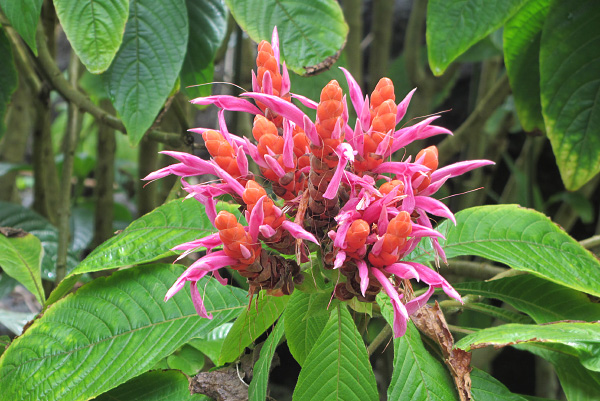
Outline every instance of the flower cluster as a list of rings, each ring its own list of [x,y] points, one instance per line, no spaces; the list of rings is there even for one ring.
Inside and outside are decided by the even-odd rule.
[[[180,258],[199,248],[206,248],[207,253],[188,268],[166,294],[168,300],[190,280],[193,302],[200,316],[209,318],[196,285],[198,280],[211,272],[219,282],[226,283],[217,271],[224,266],[234,269],[249,280],[251,295],[262,289],[273,295],[290,294],[303,277],[298,264],[307,261],[308,240],[322,249],[324,268],[340,270],[342,279],[335,285],[334,295],[341,300],[356,299],[371,303],[382,289],[389,295],[394,311],[394,336],[404,335],[409,316],[429,299],[435,288],[441,288],[449,296],[460,301],[460,296],[442,276],[428,266],[402,260],[425,238],[430,239],[437,257],[446,260],[438,241],[443,236],[432,228],[430,215],[454,219],[452,212],[441,202],[431,197],[446,180],[492,162],[485,160],[465,161],[438,169],[438,152],[434,145],[418,153],[415,160],[393,161],[391,155],[413,141],[451,132],[431,124],[438,116],[429,117],[416,124],[396,129],[405,114],[414,90],[397,104],[392,81],[386,78],[381,79],[370,96],[363,96],[359,86],[349,72],[343,69],[350,91],[350,99],[357,117],[354,126],[350,125],[346,97],[337,81],[333,80],[324,87],[318,102],[290,92],[290,79],[284,62],[280,64],[278,36],[274,29],[272,43],[262,42],[258,45],[257,72],[253,74],[253,90],[238,97],[222,95],[194,99],[192,103],[219,107],[219,130],[199,128],[191,130],[201,134],[212,159],[208,161],[186,153],[170,151],[162,152],[180,161],[148,175],[145,179],[152,180],[172,174],[182,177],[183,188],[193,197],[205,205],[207,214],[217,230],[215,234],[180,245],[174,249],[185,251]],[[224,110],[246,112],[255,115],[252,133],[255,142],[228,132],[224,116]],[[249,225],[242,225],[232,213],[216,210],[217,199],[227,194],[240,204]],[[247,155],[258,165],[264,181],[270,183],[272,191],[280,200],[273,200],[249,170]],[[410,278],[429,285],[427,291],[418,297],[411,295]],[[314,122],[291,101],[292,97],[317,112]],[[190,184],[185,177],[207,175],[218,177],[208,183]],[[295,255],[295,259],[281,255]]]

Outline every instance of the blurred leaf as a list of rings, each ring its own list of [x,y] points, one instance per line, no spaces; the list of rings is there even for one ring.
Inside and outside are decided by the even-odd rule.
[[[20,230],[16,233],[9,233],[10,228],[3,232],[0,229],[0,266],[4,272],[14,278],[33,294],[40,304],[44,304],[45,295],[41,280],[41,262],[43,254],[43,249],[40,240],[32,234]]]
[[[304,75],[307,67],[311,67],[323,62],[329,57],[335,56],[337,52],[341,50],[345,42],[348,31],[348,27],[344,19],[342,11],[337,1],[331,0],[322,0],[318,2],[302,2],[295,0],[225,0],[236,21],[248,34],[257,43],[263,40],[271,41],[273,28],[277,25],[280,41],[280,49],[288,67],[299,75]]]
[[[309,294],[299,291],[294,291],[284,313],[284,321],[287,344],[291,354],[301,366],[303,365],[314,344],[315,344],[328,320],[328,313],[314,314],[311,316],[307,315],[311,304],[316,298],[320,296],[320,293]],[[320,309],[326,312],[326,309],[322,308]]]
[[[508,324],[480,330],[468,335],[457,342],[455,347],[469,351],[473,349],[489,346],[499,347],[521,343],[536,342],[565,344],[571,348],[570,354],[578,357],[586,368],[596,371],[600,371],[600,328],[600,322],[557,322],[540,325]]]
[[[219,358],[219,366],[236,360],[243,353],[244,349],[257,339],[261,335],[279,318],[289,300],[290,296],[283,296],[279,297],[267,295],[265,292],[260,292],[258,296],[254,297],[251,304],[239,315],[228,333],[223,344]]]
[[[10,294],[18,283],[15,279],[9,276],[8,274],[4,273],[0,274],[0,299],[4,298],[5,297]]]
[[[253,368],[253,378],[249,387],[249,401],[264,401],[267,397],[267,393],[268,381],[271,364],[276,348],[284,333],[284,321],[282,317],[278,322],[261,349],[259,358],[256,362]]]
[[[94,235],[94,211],[91,204],[82,204],[73,207],[71,210],[71,216],[70,220],[71,228],[71,247],[74,252],[80,252],[86,249],[90,244]]]
[[[1,26],[0,29],[0,54],[2,55],[2,59],[0,62],[0,139],[4,133],[5,127],[4,120],[7,107],[11,99],[13,93],[17,87],[18,79],[14,64],[10,42]]]
[[[107,392],[94,399],[96,401],[206,401],[210,398],[200,394],[190,395],[188,378],[180,372],[172,370],[167,371],[151,371],[134,378]]]
[[[17,336],[21,335],[23,331],[23,327],[30,321],[35,317],[36,313],[18,312],[4,309],[0,309],[0,324],[4,326]]]
[[[544,121],[542,115],[540,96],[540,73],[539,54],[542,28],[548,12],[550,0],[534,0],[526,3],[516,15],[507,22],[504,31],[504,52],[506,67],[516,106],[518,115],[524,130],[531,131],[537,129],[544,130]]]
[[[472,46],[502,26],[528,0],[430,0],[428,4],[427,19],[427,30],[426,35],[427,39],[429,63],[432,71],[437,76],[441,75],[454,60]]]
[[[214,67],[212,63],[216,52],[226,34],[227,22],[227,11],[223,2],[219,0],[207,0],[203,1],[191,0],[186,0],[189,19],[189,39],[186,53],[181,72],[182,86],[189,98],[211,95],[211,85],[191,88],[184,87],[207,83],[212,82]]]
[[[470,294],[502,300],[518,310],[528,314],[538,323],[544,323],[561,320],[576,320],[593,321],[600,320],[600,304],[591,302],[585,294],[551,282],[532,275],[521,275],[484,282],[463,283],[455,285],[455,289],[462,295]]]
[[[442,400],[458,400],[458,395],[451,377],[445,367],[427,351],[423,343],[419,332],[411,321],[409,321],[406,333],[403,337],[394,339],[394,357],[392,378],[387,393],[389,400],[401,400],[408,399],[417,401]],[[381,308],[382,314],[391,327],[393,324],[393,310],[387,295],[379,294],[376,299]]]
[[[62,27],[74,51],[89,71],[95,74],[101,73],[108,69],[121,45],[129,10],[129,0],[54,0],[54,6]],[[136,7],[134,1],[131,7]]]
[[[456,213],[457,226],[445,221],[437,228],[447,239],[440,242],[448,258],[464,255],[476,255],[505,264],[515,269],[529,272],[546,279],[600,297],[600,262],[587,250],[544,215],[538,212],[513,205],[499,205],[475,207]],[[428,242],[409,256],[411,260],[423,261],[432,260],[434,254]]]
[[[31,170],[32,166],[28,164],[18,164],[14,163],[0,162],[0,177],[12,171]]]
[[[21,337],[17,338],[0,359],[0,386],[6,399],[15,400],[26,399],[63,400],[87,400],[121,384],[151,368],[157,361],[170,354],[195,336],[202,335],[237,315],[245,306],[245,293],[237,289],[220,285],[216,280],[201,280],[197,285],[205,290],[204,300],[207,311],[213,314],[213,319],[202,319],[197,315],[188,290],[182,290],[169,301],[164,303],[164,294],[184,270],[180,265],[162,264],[118,271],[108,278],[97,279],[49,308]]]
[[[526,399],[516,394],[512,393],[500,382],[486,372],[476,368],[471,371],[472,387],[471,387],[473,399],[477,401],[526,401]]]
[[[209,333],[201,337],[190,340],[189,345],[204,353],[215,365],[218,365],[218,360],[226,337],[234,323],[225,323],[214,329]]]
[[[43,0],[0,0],[0,6],[13,27],[21,36],[37,57],[37,50],[35,36],[37,26],[41,11]],[[8,54],[1,51],[0,51],[0,54]]]
[[[532,320],[529,316],[509,310],[484,303],[474,302],[469,302],[463,306],[468,311],[473,311],[485,314],[486,315],[503,321],[509,323],[524,323],[522,324],[532,323]],[[474,318],[478,321],[481,321],[481,315],[478,315]],[[487,322],[485,326],[476,326],[479,327],[487,327]]]
[[[347,308],[343,305],[338,305],[332,313],[324,329],[306,359],[293,394],[293,401],[316,400],[342,400],[347,401],[358,400],[362,401],[371,400],[375,401],[379,400],[375,378],[369,360],[364,343]]]
[[[167,357],[167,363],[170,368],[179,370],[189,376],[194,376],[204,367],[204,354],[200,351],[193,347],[185,344],[181,349],[172,354]]]
[[[54,271],[56,265],[58,242],[58,230],[47,220],[33,211],[20,205],[0,201],[0,226],[4,226],[22,229],[34,235],[41,241],[44,252],[42,263],[41,277],[46,280],[54,281],[55,277]],[[69,272],[77,265],[78,261],[74,252],[70,250],[67,256],[67,268]]]
[[[6,336],[7,335],[4,335],[0,336],[0,356],[10,344],[11,342],[10,337]]]
[[[598,104],[600,93],[600,80],[597,73],[600,68],[600,31],[597,24],[600,19],[600,9],[596,0],[553,0],[542,33],[540,56],[541,95],[542,109],[547,135],[550,140],[565,187],[569,190],[575,190],[581,187],[600,171],[600,108]]]
[[[185,0],[166,0],[158,2],[151,0],[132,0],[122,44],[110,68],[105,75],[105,82],[109,95],[127,130],[128,138],[131,145],[137,145],[144,134],[151,126],[176,82],[180,72],[187,46],[189,31]]]
[[[571,192],[564,191],[551,196],[548,200],[546,206],[559,202],[563,202],[569,205],[577,214],[584,224],[588,224],[593,223],[595,214],[595,208],[591,201],[579,191]]]

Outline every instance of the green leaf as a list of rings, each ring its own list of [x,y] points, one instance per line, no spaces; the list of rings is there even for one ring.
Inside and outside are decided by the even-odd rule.
[[[487,373],[479,369],[475,368],[470,373],[472,383],[471,390],[473,399],[477,401],[526,401],[526,399],[516,394],[510,392],[503,384]]]
[[[302,367],[306,359],[326,324],[328,320],[328,313],[313,314],[310,317],[308,313],[311,304],[319,297],[321,293],[315,293],[309,294],[299,291],[295,291],[292,295],[284,314],[284,321],[287,344],[291,354]],[[321,305],[321,310],[326,312],[326,305]],[[325,294],[329,298],[331,295]]]
[[[182,348],[166,358],[167,365],[171,369],[177,369],[189,376],[194,376],[204,367],[204,353],[189,345],[184,345]]]
[[[217,50],[225,36],[227,25],[227,11],[223,2],[219,0],[207,0],[203,1],[185,0],[189,17],[189,38],[186,55],[183,64],[181,74],[182,87],[212,82],[214,67],[212,63]],[[191,98],[211,95],[211,86],[185,88],[186,94]]]
[[[454,286],[461,295],[472,294],[502,300],[518,310],[528,314],[538,323],[546,323],[559,320],[576,320],[593,321],[600,320],[600,304],[591,302],[585,294],[531,275],[521,275],[484,282],[461,283]]]
[[[540,82],[539,57],[541,34],[545,19],[549,9],[550,0],[534,0],[526,3],[516,15],[507,22],[504,31],[504,58],[519,118],[524,130],[529,131],[536,129],[544,130],[544,121],[542,115],[540,96]]]
[[[35,317],[36,313],[15,312],[15,311],[0,309],[0,324],[7,328],[17,336],[22,334],[24,326]]]
[[[454,388],[454,384],[446,368],[428,352],[423,343],[419,332],[411,321],[409,321],[406,334],[402,337],[394,339],[394,353],[393,372],[387,394],[389,400],[427,400],[458,400],[458,396]],[[380,293],[376,299],[381,308],[382,314],[391,327],[393,324],[393,310],[388,296]]]
[[[43,0],[21,0],[17,1],[13,0],[0,0],[0,6],[13,27],[21,36],[37,57],[37,50],[35,38],[36,30],[41,11]],[[5,53],[0,51],[0,54],[7,54]]]
[[[18,281],[29,291],[34,295],[40,304],[44,304],[45,294],[42,286],[40,269],[43,250],[40,240],[32,234],[19,230],[14,233],[8,232],[16,230],[0,230],[0,266],[4,272]]]
[[[219,366],[236,360],[243,353],[244,349],[254,341],[270,327],[279,317],[282,313],[290,297],[286,296],[277,297],[267,295],[261,291],[258,296],[252,299],[252,303],[239,315],[227,335],[223,344],[219,358]]]
[[[15,400],[31,399],[58,400],[86,400],[104,392],[148,370],[158,361],[171,353],[194,337],[202,335],[237,315],[245,307],[245,293],[237,289],[220,285],[216,280],[201,280],[197,285],[205,290],[203,297],[208,313],[213,313],[213,319],[204,319],[197,316],[188,291],[182,290],[166,303],[163,298],[167,290],[184,270],[182,266],[163,264],[128,269],[116,272],[110,277],[97,279],[54,305],[20,337],[16,339],[0,359],[0,386],[6,399]]]
[[[127,130],[130,144],[136,145],[151,126],[175,84],[181,68],[187,46],[189,31],[185,0],[166,0],[158,2],[151,0],[131,0],[129,13],[122,44],[110,68],[105,75],[105,83],[113,105],[121,117]]]
[[[600,373],[591,371],[583,367],[579,360],[575,357],[564,353],[556,347],[540,347],[535,344],[521,344],[514,347],[516,348],[528,351],[547,360],[553,364],[564,392],[569,401],[600,401]]]
[[[470,302],[463,305],[464,309],[481,313],[494,318],[502,320],[509,323],[532,323],[532,319],[526,315],[502,308],[487,304],[483,303],[474,302]],[[481,316],[476,316],[479,318]]]
[[[293,394],[293,401],[316,400],[342,400],[346,401],[357,400],[363,401],[368,400],[379,401],[375,378],[368,357],[364,343],[347,308],[343,305],[338,305],[332,312],[326,325],[314,346],[306,359],[299,376],[297,384]]]
[[[54,271],[56,266],[58,243],[58,230],[48,220],[31,210],[20,205],[6,202],[0,202],[0,226],[19,228],[24,230],[36,236],[41,242],[44,252],[42,262],[42,279],[54,281],[55,277]],[[71,271],[78,263],[75,253],[70,250],[67,256],[67,270]]]
[[[569,190],[575,190],[581,187],[600,171],[600,108],[597,103],[600,92],[600,79],[596,73],[600,68],[600,31],[597,26],[600,16],[600,8],[596,0],[554,0],[551,5],[542,33],[540,55],[541,102],[547,135],[550,140],[565,187]]]
[[[7,335],[4,335],[0,336],[0,356],[10,344],[11,342],[10,337],[6,336]]]
[[[262,401],[266,399],[267,395],[268,379],[272,360],[276,349],[284,333],[284,317],[278,321],[278,322],[273,331],[265,342],[261,349],[259,358],[256,362],[253,369],[254,375],[249,387],[249,401]]]
[[[129,10],[129,0],[54,0],[54,6],[62,27],[74,51],[89,71],[95,74],[101,73],[108,69],[121,45]]]
[[[10,43],[3,29],[0,28],[0,54],[2,54],[2,59],[0,62],[0,139],[5,129],[4,120],[7,106],[11,99],[13,93],[16,89],[18,80],[12,55],[12,51]]]
[[[185,375],[180,372],[172,370],[166,371],[151,371],[138,376],[106,393],[101,395],[94,400],[97,401],[168,401],[172,400],[183,401],[199,401],[208,400],[208,397],[198,394],[191,395],[189,389],[189,382]]]
[[[333,56],[343,48],[348,31],[348,27],[344,20],[342,11],[337,1],[329,0],[324,0],[316,2],[307,2],[296,0],[226,0],[226,3],[238,24],[242,27],[254,41],[259,42],[263,40],[271,41],[273,28],[277,25],[280,41],[280,48],[288,68],[301,75],[306,74],[306,67],[315,66]]]
[[[529,272],[549,280],[600,297],[600,262],[587,250],[541,213],[514,205],[495,205],[470,208],[456,214],[457,227],[447,221],[443,222],[438,229],[448,240],[440,242],[448,258],[464,255],[474,255],[484,257],[507,265],[515,269]],[[431,246],[424,244],[422,249],[412,253],[410,257],[419,261],[432,260]]]
[[[427,32],[426,32],[429,62],[431,69],[435,75],[441,75],[446,69],[450,63],[472,46],[502,26],[528,0],[430,0],[428,4],[427,19]]]
[[[188,344],[204,353],[215,365],[218,365],[218,361],[224,341],[229,331],[233,325],[233,323],[225,323],[200,338],[194,338]]]
[[[175,200],[161,206],[149,213],[136,220],[118,235],[109,239],[99,246],[85,259],[77,267],[53,292],[48,299],[49,304],[54,302],[68,292],[74,284],[78,276],[84,273],[99,271],[150,262],[174,254],[170,249],[177,245],[212,234],[215,230],[204,211],[204,206],[194,199]],[[221,202],[218,207],[233,210],[233,206]]]
[[[589,323],[585,322],[557,322],[543,325],[508,324],[484,329],[471,334],[463,338],[455,344],[455,347],[469,351],[473,349],[492,345],[498,347],[520,343],[536,342],[565,344],[570,346],[571,354],[579,357],[582,363],[586,368],[596,371],[600,371],[600,355],[598,351],[600,344],[600,322]]]

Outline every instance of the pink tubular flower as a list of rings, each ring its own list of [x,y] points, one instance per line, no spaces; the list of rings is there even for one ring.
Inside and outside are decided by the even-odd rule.
[[[290,92],[290,79],[280,54],[278,33],[275,28],[271,43],[264,41],[258,45],[257,70],[252,72],[252,91],[238,97],[223,95],[193,99],[192,103],[219,106],[219,130],[197,128],[189,130],[201,134],[212,159],[208,161],[182,152],[164,151],[179,162],[149,174],[145,179],[154,180],[171,174],[181,177],[183,188],[193,198],[205,205],[207,215],[216,229],[215,233],[175,247],[181,254],[178,261],[200,248],[206,248],[206,254],[191,264],[168,291],[165,300],[170,298],[190,280],[194,306],[201,317],[209,318],[196,282],[210,273],[224,285],[218,270],[225,267],[236,270],[248,280],[251,296],[262,289],[272,295],[290,294],[302,278],[300,264],[308,260],[308,253],[319,246],[323,255],[323,269],[338,269],[341,278],[334,288],[334,296],[345,302],[355,297],[362,302],[374,302],[376,295],[383,290],[389,297],[394,313],[393,329],[395,338],[404,335],[410,315],[427,302],[437,287],[453,299],[461,301],[461,297],[437,271],[427,266],[405,260],[406,256],[420,245],[421,240],[431,241],[436,259],[445,261],[445,254],[438,240],[445,238],[433,228],[431,215],[447,219],[456,224],[455,216],[444,203],[432,197],[448,179],[493,163],[487,160],[464,161],[438,168],[438,149],[433,145],[401,161],[392,160],[392,155],[414,141],[452,132],[433,124],[440,116],[424,118],[412,125],[397,127],[406,114],[414,89],[397,104],[392,81],[386,78],[380,80],[371,94],[365,96],[348,70],[342,69],[349,86],[348,96],[357,116],[356,121],[350,123],[346,95],[334,79],[323,88],[318,102]],[[243,137],[230,133],[225,123],[224,110],[250,113],[255,116],[252,131]],[[224,196],[238,204],[248,224],[244,226],[233,213],[225,211],[217,212],[217,202]],[[314,121],[291,101],[292,97],[317,112]],[[256,163],[266,186],[250,172],[247,155]],[[424,294],[413,298],[412,279],[426,286]],[[212,176],[208,182],[195,183],[190,176]]]

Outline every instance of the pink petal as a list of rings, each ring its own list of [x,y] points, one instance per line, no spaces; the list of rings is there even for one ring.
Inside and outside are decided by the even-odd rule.
[[[274,112],[290,120],[299,126],[303,126],[304,122],[303,118],[305,115],[299,108],[292,103],[284,100],[276,96],[261,93],[247,92],[242,95],[244,96],[248,96],[263,103]]]
[[[405,333],[409,317],[408,312],[403,304],[401,303],[400,298],[396,290],[382,272],[376,268],[372,268],[371,272],[376,279],[381,283],[385,291],[388,295],[392,304],[394,312],[393,327],[394,337],[396,338],[401,337]]]
[[[227,285],[228,281],[227,279],[223,278],[220,274],[218,270],[214,270],[212,273],[216,280],[222,285]]]
[[[474,169],[482,167],[487,165],[491,165],[496,164],[492,161],[488,160],[470,160],[468,161],[464,161],[452,164],[439,169],[433,172],[431,177],[431,181],[434,182],[443,178],[443,177],[450,176],[450,178],[458,176],[463,174]]]
[[[280,96],[286,95],[290,92],[291,84],[288,70],[284,61],[282,64],[282,76],[281,89]]]
[[[270,71],[266,70],[263,76],[262,87],[262,92],[269,95],[273,95],[273,86]]]
[[[405,114],[412,97],[417,88],[415,88],[410,92],[409,92],[407,96],[398,104],[397,109],[396,124],[397,124],[401,121]]]
[[[462,303],[462,299],[456,290],[438,273],[424,265],[414,262],[404,262],[414,267],[418,272],[422,281],[434,287],[438,288],[442,288],[445,293],[450,297],[455,299]]]
[[[427,212],[437,216],[449,218],[456,226],[456,221],[454,215],[448,208],[448,207],[438,200],[430,197],[422,196],[415,196],[415,207],[422,209]]]
[[[240,250],[242,254],[242,255],[245,259],[249,259],[252,255],[252,254],[248,248],[242,244],[240,244]]]
[[[328,186],[326,191],[323,195],[323,197],[329,199],[333,199],[337,194],[346,165],[349,160],[353,161],[354,157],[352,147],[346,143],[342,143],[336,148],[336,152],[339,158],[337,167],[335,172]]]
[[[283,155],[283,162],[285,167],[290,168],[294,168],[294,161],[293,157],[294,155],[293,151],[294,145],[292,133],[293,128],[292,123],[288,120],[284,120],[284,127],[283,136],[284,140]]]
[[[276,230],[270,226],[266,224],[260,225],[259,230],[259,231],[263,236],[265,238],[271,238],[276,232]]]
[[[275,26],[273,29],[272,35],[271,46],[273,50],[277,63],[279,66],[280,60],[279,39],[277,27]]]
[[[361,259],[361,260],[357,261],[357,267],[359,272],[360,282],[360,287],[362,295],[365,296],[366,290],[368,288],[369,282],[369,273],[367,265],[365,261]]]
[[[228,95],[213,95],[215,96],[202,97],[191,100],[190,102],[194,104],[205,105],[213,104],[220,108],[227,110],[234,111],[239,111],[246,112],[252,114],[263,114],[261,110],[249,102],[245,99],[240,98]]]
[[[429,286],[428,290],[423,294],[418,297],[413,299],[405,304],[405,306],[409,315],[413,314],[429,301],[429,299],[434,292],[434,287]]]
[[[269,155],[264,155],[264,159],[267,164],[274,172],[277,176],[281,178],[282,177],[286,174],[285,171],[273,156]]]
[[[312,242],[316,244],[319,244],[318,240],[314,236],[299,225],[293,222],[286,220],[284,220],[282,224],[283,228],[291,233],[294,238],[299,239],[304,239]]]
[[[237,165],[241,175],[245,176],[249,174],[248,165],[248,161],[246,157],[246,155],[243,148],[241,147],[237,147],[237,152],[236,159]]]
[[[387,272],[395,275],[400,278],[407,279],[413,279],[420,280],[418,272],[409,264],[401,262],[398,262],[385,267],[385,269]]]
[[[321,140],[316,130],[316,127],[309,117],[305,115],[303,118],[303,129],[306,135],[313,145],[317,146],[321,146]]]
[[[298,100],[305,106],[311,109],[315,109],[316,110],[318,106],[318,103],[302,95],[296,94],[292,94],[292,97]]]
[[[249,226],[249,233],[251,237],[253,242],[258,242],[258,235],[260,227],[263,223],[264,219],[264,215],[263,204],[265,199],[268,195],[263,195],[257,202],[251,212],[250,217],[248,220]]]
[[[346,253],[343,251],[342,250],[338,250],[334,262],[334,269],[336,269],[340,268],[343,264],[346,258]]]
[[[197,288],[197,281],[192,281],[190,287],[192,300],[196,311],[199,316],[205,318],[212,319],[212,314],[208,314],[205,308],[202,297],[199,292]]]
[[[364,103],[363,99],[363,95],[359,85],[350,72],[344,68],[340,67],[344,74],[348,83],[349,90],[351,101],[355,110],[358,115],[363,108]]]
[[[260,167],[267,168],[268,166],[259,153],[256,146],[250,142],[248,138],[244,137],[244,139],[247,143],[247,148],[245,149],[248,153],[254,162],[260,166]]]

